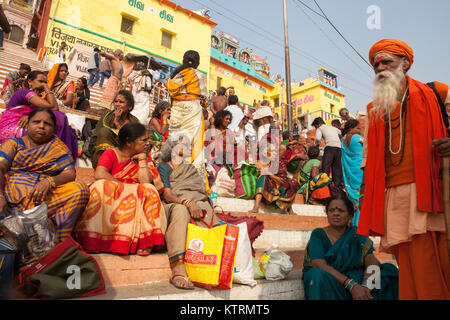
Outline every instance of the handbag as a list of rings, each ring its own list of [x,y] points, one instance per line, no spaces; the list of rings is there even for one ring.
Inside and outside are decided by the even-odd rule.
[[[239,227],[231,225],[225,223],[215,227],[212,226],[214,219],[214,213],[209,225],[203,219],[199,219],[209,228],[203,228],[196,225],[194,220],[191,217],[191,222],[188,226],[185,260],[185,265],[188,276],[194,285],[208,289],[231,289],[234,272],[235,259],[236,255],[239,236]]]
[[[68,237],[30,266],[26,266],[20,269],[18,280],[19,285],[16,289],[17,294],[24,297],[46,299],[66,299],[91,296],[106,293],[103,277],[100,269],[95,259],[82,250],[81,245],[76,242],[70,235]]]

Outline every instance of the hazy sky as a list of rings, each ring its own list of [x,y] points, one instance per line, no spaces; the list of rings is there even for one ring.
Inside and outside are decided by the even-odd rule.
[[[404,41],[410,45],[414,51],[414,64],[408,73],[411,77],[423,82],[438,81],[450,84],[450,27],[448,23],[448,15],[450,11],[450,0],[411,1],[401,0],[316,0],[329,19],[367,62],[369,50],[373,43],[384,38],[396,38]],[[337,73],[343,91],[346,96],[346,103],[351,112],[365,111],[367,103],[371,100],[373,84],[373,71],[338,34],[327,21],[305,7],[296,0],[287,0],[291,65],[291,80],[297,82],[309,77],[315,77],[319,68],[323,66]],[[272,75],[280,74],[284,77],[285,73],[284,60],[284,41],[282,0],[174,0],[177,4],[194,11],[206,8],[211,10],[212,20],[218,24],[216,28],[235,37],[240,41],[241,47],[253,48],[257,55],[268,58]],[[317,12],[322,13],[313,0],[300,0]],[[379,9],[379,20],[374,20],[375,11],[366,12],[371,5]],[[369,29],[367,25],[368,19],[377,29]]]

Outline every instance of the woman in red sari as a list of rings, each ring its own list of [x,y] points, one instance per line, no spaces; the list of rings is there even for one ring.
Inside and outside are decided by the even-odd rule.
[[[164,245],[164,234],[167,224],[164,210],[161,204],[160,195],[165,191],[157,170],[146,152],[149,147],[149,138],[145,126],[138,123],[129,123],[121,128],[118,135],[119,144],[117,148],[106,150],[100,158],[95,173],[96,182],[90,186],[91,197],[85,211],[78,223],[75,230],[76,238],[85,250],[93,252],[107,252],[121,254],[128,254],[149,255],[153,247]]]

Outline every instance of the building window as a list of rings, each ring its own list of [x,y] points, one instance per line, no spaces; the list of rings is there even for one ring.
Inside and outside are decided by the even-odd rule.
[[[133,26],[135,21],[132,19],[122,16],[121,31],[122,32],[130,34],[132,34]]]
[[[11,25],[11,32],[5,36],[5,38],[11,41],[22,44],[22,43],[24,39],[24,34],[25,34],[24,30],[20,27],[16,25]]]
[[[172,34],[169,33],[165,31],[162,31],[162,36],[161,45],[167,48],[171,49],[172,45]]]
[[[217,89],[219,89],[222,85],[222,78],[221,77],[217,77]]]
[[[278,108],[279,106],[279,98],[278,97],[274,99],[274,108]]]

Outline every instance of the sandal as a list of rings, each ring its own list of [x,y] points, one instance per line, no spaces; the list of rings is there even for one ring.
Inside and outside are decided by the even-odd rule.
[[[172,276],[170,280],[170,283],[177,288],[187,290],[194,290],[194,286],[190,280],[188,276],[185,276],[180,274],[176,274]],[[184,280],[185,286],[182,286],[176,283],[174,279],[176,278],[181,278]]]
[[[151,253],[151,249],[138,249],[136,253],[137,255],[142,256],[149,256]]]

